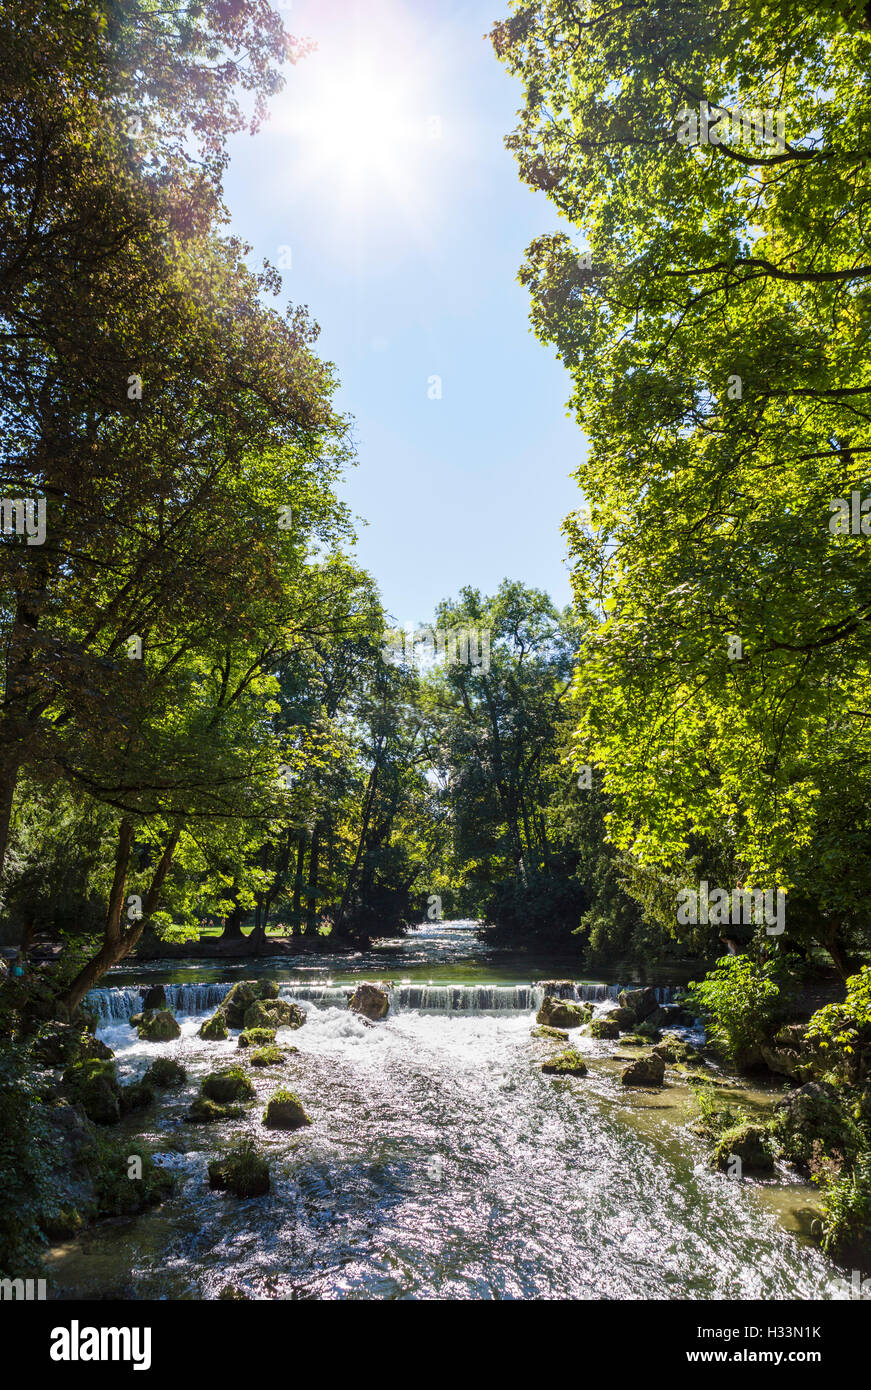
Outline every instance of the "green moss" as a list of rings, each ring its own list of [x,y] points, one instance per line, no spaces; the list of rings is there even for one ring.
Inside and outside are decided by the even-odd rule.
[[[263,1116],[263,1122],[268,1128],[293,1129],[312,1124],[298,1096],[289,1090],[281,1089],[273,1094],[268,1103]]]
[[[604,1040],[616,1039],[619,1035],[619,1029],[617,1023],[608,1018],[593,1019],[590,1025],[590,1031],[593,1038]]]
[[[570,1074],[583,1076],[587,1074],[587,1067],[583,1057],[575,1050],[570,1048],[546,1060],[541,1067],[542,1072],[548,1074]]]
[[[208,1123],[239,1118],[246,1114],[242,1105],[221,1104],[199,1095],[193,1100],[188,1113],[190,1119],[195,1122]]]
[[[169,1058],[157,1058],[150,1066],[146,1072],[143,1081],[155,1088],[176,1088],[182,1086],[188,1077],[185,1067],[176,1060]]]
[[[229,1191],[241,1199],[264,1195],[270,1191],[269,1166],[265,1159],[257,1153],[251,1140],[245,1140],[222,1159],[208,1164],[209,1183],[213,1189]]]
[[[275,1043],[276,1032],[273,1028],[264,1027],[260,1028],[245,1029],[239,1034],[238,1043],[239,1048]]]
[[[120,1118],[120,1089],[113,1061],[97,1058],[86,1058],[67,1067],[62,1076],[62,1086],[73,1103],[79,1105],[86,1115],[97,1124],[106,1125],[117,1123]]]
[[[537,1038],[544,1038],[562,1041],[568,1041],[569,1036],[568,1031],[545,1025],[535,1026],[531,1031],[531,1036]]]
[[[137,1142],[111,1140],[99,1135],[95,1177],[95,1194],[98,1217],[110,1217],[134,1214],[163,1200],[173,1189],[173,1176],[154,1161],[147,1149]],[[141,1167],[141,1177],[135,1176]]]
[[[120,1088],[119,1101],[120,1112],[122,1116],[135,1110],[145,1108],[154,1102],[154,1091],[149,1083],[144,1079],[138,1082],[130,1083]]]
[[[302,1026],[305,1020],[304,1015],[297,1005],[281,999],[259,1000],[251,1004],[244,1014],[244,1027],[245,1031],[285,1027],[296,1029]]]
[[[770,1131],[765,1126],[743,1122],[724,1132],[714,1150],[713,1160],[721,1170],[727,1171],[736,1156],[740,1161],[743,1169],[765,1172],[773,1172],[774,1164]]]
[[[165,1009],[141,1014],[141,1020],[137,1025],[138,1034],[141,1039],[154,1042],[175,1040],[181,1035],[180,1026],[171,1011]]]
[[[255,1067],[264,1067],[278,1064],[283,1060],[284,1054],[283,1050],[274,1044],[251,1051],[250,1064]]]
[[[204,1022],[199,1029],[199,1036],[206,1040],[226,1040],[229,1034],[226,1017],[221,1011],[217,1012]]]
[[[219,1103],[224,1103],[252,1098],[255,1094],[255,1089],[249,1077],[241,1067],[231,1066],[205,1076],[201,1086],[201,1096]]]

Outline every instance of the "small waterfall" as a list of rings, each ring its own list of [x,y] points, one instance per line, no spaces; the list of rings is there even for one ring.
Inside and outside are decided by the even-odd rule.
[[[539,1006],[546,992],[561,999],[594,1002],[616,1001],[624,988],[632,989],[640,986],[594,982],[548,981],[537,983],[534,988],[537,998],[535,1008]],[[674,986],[652,987],[659,1006],[673,1002],[675,991]]]
[[[278,997],[288,1000],[310,1002],[317,1005],[345,1008],[354,988],[352,984],[339,986],[313,983],[305,984],[285,983],[280,988]]]
[[[531,1011],[541,1003],[542,991],[531,985],[498,986],[494,985],[438,985],[408,983],[397,985],[385,985],[389,992],[392,1012],[465,1013]],[[308,1002],[318,1005],[345,1008],[354,986],[350,983],[342,986],[284,984],[280,990],[281,997]]]
[[[94,989],[87,994],[84,1001],[84,1007],[96,1013],[101,1022],[125,1020],[141,1009],[145,993],[150,986],[132,987],[108,987]],[[230,983],[214,983],[210,984],[177,984],[164,986],[167,1007],[177,1014],[186,1015],[212,1012],[222,1001],[232,987]]]

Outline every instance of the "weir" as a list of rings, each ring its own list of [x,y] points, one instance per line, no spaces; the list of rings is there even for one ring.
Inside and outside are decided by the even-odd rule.
[[[545,992],[542,983],[502,985],[478,984],[469,985],[408,982],[387,985],[393,1012],[454,1013],[462,1014],[532,1012],[540,1008]],[[179,1016],[193,1016],[213,1012],[233,986],[228,982],[203,984],[191,983],[164,986],[168,1007]],[[107,987],[94,989],[86,996],[85,1007],[94,1011],[102,1022],[125,1020],[142,1008],[145,987]],[[279,997],[323,1007],[345,1008],[355,983],[333,984],[284,982],[280,987]],[[557,992],[563,998],[600,1003],[616,1000],[623,986],[598,982],[565,982]],[[673,990],[668,987],[656,988],[657,999],[662,1004],[672,1000]]]

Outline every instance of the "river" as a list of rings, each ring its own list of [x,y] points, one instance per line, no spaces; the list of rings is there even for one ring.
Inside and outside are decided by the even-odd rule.
[[[734,1182],[704,1166],[702,1145],[685,1128],[694,1111],[689,1088],[676,1083],[658,1091],[623,1090],[612,1043],[578,1039],[590,1067],[586,1078],[548,1078],[539,1067],[554,1045],[530,1037],[538,997],[532,980],[556,973],[548,961],[519,979],[509,958],[480,946],[472,924],[434,924],[357,958],[306,957],[238,964],[159,963],[115,972],[93,998],[101,1010],[100,1036],[115,1050],[121,1079],[136,1079],[156,1056],[176,1056],[189,1070],[184,1091],[160,1093],[155,1107],[127,1118],[113,1133],[141,1134],[179,1178],[170,1201],[137,1217],[102,1224],[52,1251],[51,1265],[59,1297],[212,1299],[229,1285],[251,1298],[358,1299],[638,1299],[840,1298],[837,1269],[805,1238],[813,1192],[782,1169],[774,1180]],[[195,1033],[232,981],[262,973],[281,981],[281,996],[299,999],[307,1020],[296,1032],[280,1031],[277,1040],[300,1048],[279,1066],[252,1073],[259,1096],[243,1121],[197,1126],[184,1115],[205,1073],[240,1057],[235,1041],[203,1042]],[[208,1189],[207,1163],[249,1133],[270,1161],[272,1186],[268,1196],[243,1201]],[[143,985],[166,981],[183,1037],[162,1045],[142,1042],[126,1021]],[[342,983],[362,977],[394,980],[389,1018],[373,1027],[348,1012]],[[314,1123],[291,1134],[265,1130],[260,1121],[265,1100],[281,1084],[297,1091]],[[580,991],[595,1000],[614,994],[617,982],[591,981]],[[742,1090],[737,1098],[751,1110],[768,1099],[763,1092]]]

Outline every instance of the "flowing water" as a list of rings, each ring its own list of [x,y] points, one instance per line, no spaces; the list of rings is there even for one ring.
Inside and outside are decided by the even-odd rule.
[[[91,999],[101,1013],[100,1034],[115,1050],[123,1081],[140,1076],[156,1056],[177,1056],[189,1070],[184,1091],[162,1093],[153,1109],[129,1117],[114,1133],[142,1134],[179,1178],[171,1200],[139,1217],[101,1225],[53,1253],[53,1272],[60,1297],[214,1298],[229,1284],[253,1298],[658,1298],[665,1299],[828,1298],[841,1296],[836,1269],[802,1236],[811,1194],[782,1172],[775,1182],[734,1182],[701,1166],[702,1148],[684,1126],[693,1113],[688,1088],[675,1084],[656,1092],[624,1091],[612,1044],[578,1038],[590,1066],[587,1078],[544,1077],[539,1064],[555,1045],[529,1036],[541,991],[532,980],[572,972],[545,969],[520,982],[506,978],[506,961],[483,951],[468,924],[422,928],[401,945],[350,960],[169,968],[121,972]],[[243,1121],[196,1126],[184,1114],[205,1073],[240,1057],[233,1034],[227,1042],[203,1042],[195,1032],[235,979],[261,972],[281,981],[281,994],[299,1001],[307,1020],[298,1031],[280,1030],[277,1041],[300,1048],[277,1067],[251,1072],[259,1094]],[[270,1195],[245,1201],[208,1189],[206,1164],[248,1132],[271,1163]],[[165,979],[183,1036],[170,1044],[142,1043],[125,1018],[140,1005],[142,985]],[[281,1084],[298,1091],[314,1124],[292,1134],[265,1130],[260,1122],[265,1099]],[[394,980],[389,1018],[373,1026],[347,1011],[346,992],[359,976]],[[590,981],[577,993],[606,1002],[618,984]],[[766,1097],[743,1091],[739,1100],[752,1108]]]

